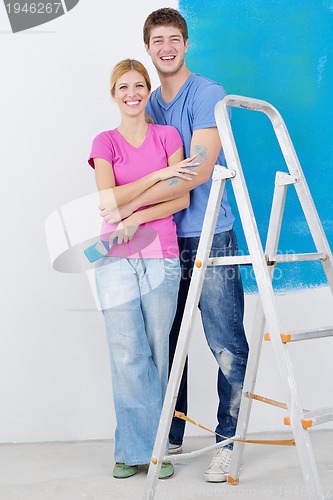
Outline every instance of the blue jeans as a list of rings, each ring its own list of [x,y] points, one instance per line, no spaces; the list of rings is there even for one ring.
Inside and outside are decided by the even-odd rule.
[[[104,317],[110,357],[114,403],[117,423],[115,434],[115,461],[130,465],[145,464],[150,462],[168,379],[168,366],[169,334],[176,310],[180,273],[179,259],[131,259],[112,257],[103,257],[96,267],[96,277],[97,291]]]
[[[207,268],[199,304],[205,335],[209,346],[219,366],[217,387],[219,400],[216,432],[225,436],[230,437],[235,434],[237,420],[248,354],[248,346],[243,326],[244,296],[240,273],[238,266],[212,266]],[[178,238],[180,253],[182,274],[178,299],[177,311],[170,335],[170,369],[172,364],[191,278],[192,270],[200,237]],[[214,235],[210,256],[212,257],[236,255],[238,250],[237,240],[234,229]],[[185,427],[185,421],[173,417],[169,438],[170,442],[174,444],[182,444]],[[176,410],[187,413],[187,361],[185,367],[176,404]],[[217,443],[224,439],[216,436]]]

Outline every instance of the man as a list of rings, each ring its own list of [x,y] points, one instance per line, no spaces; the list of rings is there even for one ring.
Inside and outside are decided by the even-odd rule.
[[[147,111],[156,123],[174,125],[179,131],[183,140],[186,158],[197,153],[196,161],[200,161],[200,166],[196,169],[198,176],[191,181],[192,186],[190,207],[174,215],[178,233],[182,268],[182,280],[180,288],[177,313],[170,336],[170,353],[172,361],[177,341],[194,261],[210,189],[212,169],[216,163],[224,165],[224,158],[214,116],[214,105],[225,96],[225,90],[219,85],[190,72],[186,65],[185,56],[188,46],[188,34],[186,22],[179,12],[173,9],[165,8],[151,13],[146,20],[143,29],[145,47],[158,73],[161,85],[152,95],[147,107]],[[219,403],[217,433],[227,436],[234,436],[248,352],[248,347],[243,326],[243,292],[238,267],[220,267],[208,268],[200,300],[200,307],[205,334],[209,345],[219,365],[218,384]],[[225,194],[222,202],[212,247],[211,256],[234,255],[237,251],[236,237],[232,228],[234,219]],[[215,482],[226,481],[231,455],[231,449],[221,448],[216,453],[211,464],[205,473],[205,480]],[[184,421],[174,418],[170,431],[170,451],[176,451],[181,446],[184,432]],[[176,409],[187,413],[186,388],[187,369],[185,369]]]
[[[123,213],[120,207],[121,218],[139,207],[169,200],[191,190],[190,206],[173,216],[176,223],[181,258],[182,276],[178,299],[178,308],[170,336],[170,364],[173,359],[192,271],[211,185],[211,176],[214,165],[225,163],[214,115],[214,107],[226,94],[223,88],[217,83],[190,72],[184,59],[188,48],[188,34],[186,22],[177,10],[165,8],[152,12],[145,21],[143,30],[145,47],[158,73],[161,85],[152,94],[146,109],[156,123],[172,125],[178,129],[183,140],[186,158],[196,155],[196,161],[201,164],[195,168],[197,173],[190,182],[176,179],[172,182],[159,182],[137,198],[137,206],[125,207]],[[208,266],[200,300],[201,315],[207,342],[219,365],[218,380],[218,392],[219,400],[216,432],[230,438],[235,432],[248,353],[248,347],[243,326],[244,295],[238,266]],[[235,255],[237,251],[237,241],[233,227],[234,217],[224,192],[211,251],[211,256]],[[205,479],[210,482],[226,482],[233,446],[218,449],[205,474]],[[174,418],[169,434],[170,452],[180,452],[184,433],[184,421]],[[176,410],[187,413],[187,365],[184,372],[176,406]],[[108,220],[108,212],[102,210],[101,214]],[[217,441],[224,440],[217,435]]]

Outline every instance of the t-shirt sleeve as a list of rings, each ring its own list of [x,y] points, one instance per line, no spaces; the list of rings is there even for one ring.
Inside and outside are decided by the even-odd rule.
[[[208,85],[200,87],[197,91],[194,99],[193,100],[193,130],[212,127],[216,126],[215,114],[214,113],[216,103],[221,100],[227,95],[226,92],[222,86],[214,82],[210,82]],[[230,117],[230,113],[229,108],[228,111]]]
[[[88,160],[89,165],[94,169],[94,158],[100,158],[105,160],[112,164],[114,156],[114,150],[113,145],[111,140],[108,136],[106,132],[102,132],[94,138],[92,143],[91,150]]]
[[[165,130],[165,150],[168,158],[174,153],[181,147],[183,146],[183,143],[180,135],[178,131],[175,127],[171,126],[162,126]]]

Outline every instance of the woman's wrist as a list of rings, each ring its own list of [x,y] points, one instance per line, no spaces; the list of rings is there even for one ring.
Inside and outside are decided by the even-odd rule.
[[[161,172],[162,168],[151,173],[152,179],[152,186],[161,180],[162,180]]]
[[[142,222],[140,216],[140,211],[138,212],[133,213],[127,218],[127,222],[131,225],[136,226],[141,224]]]

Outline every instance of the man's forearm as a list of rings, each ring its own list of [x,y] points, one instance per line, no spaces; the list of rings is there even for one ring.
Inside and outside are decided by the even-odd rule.
[[[191,153],[196,154],[196,159],[199,163],[195,168],[197,175],[193,177],[191,181],[187,182],[179,178],[174,178],[159,182],[145,191],[135,200],[136,210],[141,207],[174,199],[184,195],[198,186],[208,181],[215,164],[221,146],[218,133],[216,128],[212,128],[195,131],[192,138]]]
[[[145,191],[134,201],[133,206],[135,206],[135,210],[142,207],[175,199],[180,197],[189,192],[193,189],[207,180],[202,174],[201,176],[197,169],[198,175],[188,182],[178,178],[175,178],[164,181],[160,181],[150,188]]]

